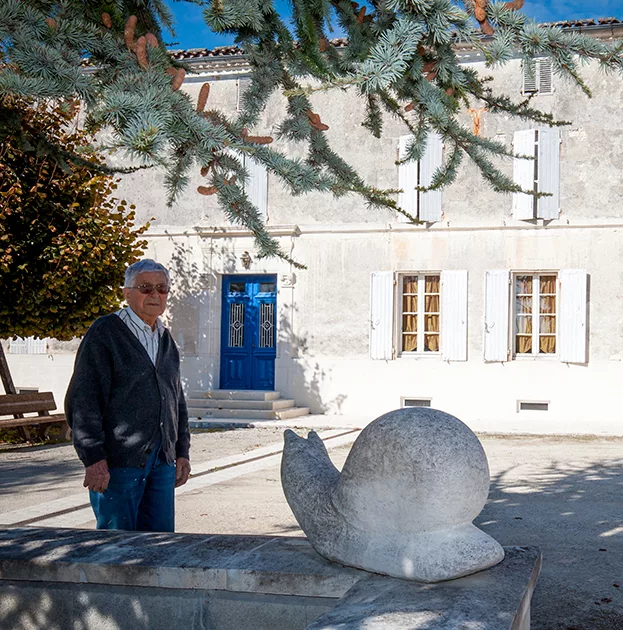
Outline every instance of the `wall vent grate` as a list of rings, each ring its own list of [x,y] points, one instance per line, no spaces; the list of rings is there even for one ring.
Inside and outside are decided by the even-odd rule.
[[[431,407],[432,398],[421,398],[401,397],[401,407],[405,408],[406,407]]]
[[[549,402],[545,401],[525,401],[517,400],[517,411],[549,411]]]

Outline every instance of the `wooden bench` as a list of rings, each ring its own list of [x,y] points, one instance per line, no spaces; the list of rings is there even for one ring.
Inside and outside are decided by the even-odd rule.
[[[36,393],[12,394],[0,395],[0,429],[11,428],[19,428],[27,440],[31,438],[28,427],[37,425],[37,432],[40,439],[45,439],[50,428],[55,424],[61,424],[60,439],[69,439],[70,431],[64,414],[49,414],[57,408],[52,392]],[[38,415],[25,417],[24,414],[38,413]],[[4,416],[13,416],[8,419]]]

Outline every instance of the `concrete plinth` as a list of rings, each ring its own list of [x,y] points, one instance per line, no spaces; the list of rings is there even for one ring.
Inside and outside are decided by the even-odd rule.
[[[174,628],[212,630],[302,630],[306,628],[360,628],[365,617],[367,628],[466,628],[452,624],[447,620],[461,619],[476,623],[479,630],[524,630],[529,627],[529,603],[540,565],[538,551],[507,548],[504,562],[490,571],[447,583],[425,585],[379,576],[330,562],[318,555],[304,538],[162,534],[33,528],[0,529],[0,630],[60,629],[78,627],[88,630],[154,630]],[[428,626],[419,625],[417,614],[430,609]],[[380,625],[389,614],[390,625]],[[429,623],[436,615],[441,625]]]
[[[359,630],[364,627],[368,630],[465,630],[530,630],[530,601],[537,582],[541,566],[541,554],[534,548],[506,547],[504,561],[493,568],[459,579],[433,584],[421,584],[379,576],[359,581],[333,610],[323,615],[309,626],[308,630]]]

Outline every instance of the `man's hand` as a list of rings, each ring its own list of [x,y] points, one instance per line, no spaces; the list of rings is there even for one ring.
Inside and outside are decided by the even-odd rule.
[[[85,468],[85,477],[83,486],[95,492],[103,493],[107,488],[109,483],[110,477],[107,461],[105,459]]]
[[[190,462],[187,458],[176,458],[176,477],[175,488],[185,484],[187,482],[191,469]]]

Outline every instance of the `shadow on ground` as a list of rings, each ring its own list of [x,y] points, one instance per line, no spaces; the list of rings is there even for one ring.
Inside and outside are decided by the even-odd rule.
[[[4,448],[0,454],[0,495],[12,493],[19,489],[23,490],[27,488],[29,492],[42,491],[66,482],[73,477],[81,477],[84,473],[84,468],[71,449],[71,459],[61,459],[57,457],[52,457],[52,452],[62,448],[67,449],[68,443],[52,444]],[[15,474],[17,469],[20,474]]]
[[[623,630],[623,459],[592,461],[582,468],[555,461],[526,477],[524,470],[519,476],[512,466],[492,476],[489,502],[475,523],[503,545],[539,546],[543,554],[543,571],[533,599],[532,630]]]

